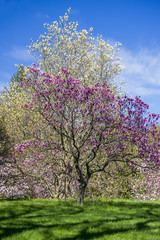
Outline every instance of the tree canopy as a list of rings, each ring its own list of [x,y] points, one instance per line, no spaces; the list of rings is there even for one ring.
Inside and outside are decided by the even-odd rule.
[[[22,153],[31,147],[34,157],[28,156],[27,164],[36,165],[40,164],[48,167],[50,166],[56,173],[56,169],[60,169],[77,181],[79,192],[79,202],[83,203],[85,191],[89,181],[91,181],[93,175],[98,172],[109,171],[109,167],[116,162],[123,162],[132,172],[137,170],[140,167],[155,169],[159,169],[159,138],[156,133],[156,123],[159,118],[156,114],[148,115],[148,106],[138,97],[131,99],[126,96],[122,98],[115,95],[108,85],[104,82],[102,88],[100,83],[96,83],[94,87],[82,86],[78,80],[71,78],[66,70],[63,70],[64,78],[57,76],[53,77],[43,72],[36,68],[29,68],[30,73],[30,77],[23,81],[23,85],[32,89],[32,97],[28,103],[22,107],[35,110],[35,106],[43,118],[42,122],[46,133],[47,130],[50,134],[44,134],[42,129],[35,125],[35,140],[23,143],[17,146],[17,154]],[[21,161],[21,168],[23,164]]]
[[[97,82],[101,83],[106,82],[115,88],[118,88],[118,84],[116,80],[122,68],[120,64],[118,54],[120,43],[116,43],[112,46],[102,38],[99,34],[95,40],[92,36],[92,27],[88,31],[84,29],[82,30],[78,30],[78,22],[68,22],[69,18],[70,9],[68,9],[67,13],[65,13],[64,17],[60,17],[59,22],[55,21],[51,24],[44,24],[48,32],[43,33],[35,43],[32,39],[32,43],[29,48],[31,53],[36,59],[39,64],[40,68],[47,74],[53,76],[61,74],[61,68],[65,69],[70,72],[72,77],[80,80],[83,84],[88,85],[93,85]]]

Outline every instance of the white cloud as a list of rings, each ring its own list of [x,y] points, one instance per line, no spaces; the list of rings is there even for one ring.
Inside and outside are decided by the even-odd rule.
[[[153,95],[160,95],[160,51],[151,50],[147,49],[140,49],[139,51],[135,52],[126,49],[122,47],[120,50],[120,57],[122,58],[121,63],[125,68],[122,72],[122,77],[124,77],[126,81],[128,87],[128,91],[135,95],[139,95],[144,96],[155,94]]]
[[[15,59],[18,60],[25,62],[27,62],[34,61],[34,60],[33,56],[30,55],[27,49],[23,47],[20,47],[16,46],[18,47],[13,47],[11,51],[9,53],[10,56]]]

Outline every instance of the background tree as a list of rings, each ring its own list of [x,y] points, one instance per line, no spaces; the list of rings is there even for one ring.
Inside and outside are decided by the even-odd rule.
[[[7,157],[3,162],[3,165],[0,170],[2,178],[1,177],[0,187],[1,197],[11,198],[15,197],[34,196],[32,184],[33,184],[33,179],[31,176],[24,176],[16,165],[13,166],[11,159],[12,159],[14,152],[15,146],[20,143],[26,140],[33,140],[33,130],[31,122],[37,124],[38,124],[40,115],[38,117],[38,113],[34,112],[32,113],[31,109],[26,110],[25,112],[21,105],[25,105],[30,97],[30,90],[25,88],[25,90],[21,84],[21,81],[25,78],[25,73],[23,65],[20,65],[18,68],[16,73],[12,76],[9,88],[4,90],[1,94],[0,99],[1,102],[0,107],[0,116],[3,121],[0,122],[4,123],[1,125],[5,131],[6,136],[8,136],[10,143],[7,149],[10,153]],[[34,178],[35,182],[38,181]]]
[[[10,149],[10,155],[7,160],[3,162],[3,166],[1,169],[1,173],[4,177],[0,185],[0,190],[2,198],[37,197],[45,198],[56,197],[64,197],[73,196],[73,190],[70,185],[70,179],[65,177],[63,173],[60,170],[58,177],[51,171],[46,167],[42,172],[44,165],[39,166],[39,171],[38,170],[31,173],[31,166],[25,174],[19,167],[25,160],[27,166],[28,154],[24,155],[18,159],[19,164],[12,164],[11,158],[13,157],[15,146],[25,141],[33,141],[35,137],[35,128],[44,130],[40,137],[48,136],[48,140],[50,138],[50,134],[47,128],[44,129],[44,125],[42,122],[43,118],[39,112],[39,107],[35,105],[27,109],[22,108],[22,106],[27,106],[28,100],[32,97],[31,92],[31,88],[22,86],[21,83],[26,76],[23,66],[21,65],[11,79],[10,87],[4,90],[1,95],[0,114],[3,119],[3,124],[5,127],[6,134],[10,136],[11,142],[9,147]],[[32,153],[32,149],[30,149],[30,156]],[[44,173],[40,175],[38,172]]]
[[[86,85],[93,85],[97,82],[101,83],[106,82],[117,89],[118,85],[116,81],[119,74],[122,68],[119,62],[118,54],[120,43],[116,43],[114,47],[104,40],[99,34],[95,40],[92,36],[92,27],[89,31],[85,30],[77,31],[78,23],[72,22],[68,22],[70,10],[69,8],[67,13],[65,13],[64,17],[60,17],[59,22],[55,21],[51,24],[44,24],[48,31],[44,35],[40,35],[39,40],[35,41],[37,42],[32,41],[32,45],[29,47],[31,53],[37,60],[39,64],[41,69],[47,74],[53,76],[61,74],[61,68],[65,69],[70,72],[72,77],[76,78]]]
[[[5,125],[4,127],[4,122],[3,118],[0,118],[0,158],[3,159],[1,158],[5,158],[9,157],[11,144],[10,139],[6,132]]]
[[[148,105],[144,104],[138,97],[131,99],[126,96],[124,98],[116,97],[105,82],[101,88],[98,83],[93,87],[81,86],[79,81],[68,77],[69,73],[65,70],[63,70],[66,77],[61,79],[59,76],[53,78],[47,74],[41,73],[39,69],[30,68],[30,77],[25,80],[24,84],[31,88],[33,95],[29,104],[23,107],[32,108],[34,104],[39,107],[39,112],[44,119],[43,124],[48,127],[50,134],[50,138],[45,138],[40,128],[35,129],[36,136],[34,141],[26,142],[17,146],[17,151],[14,158],[16,163],[16,157],[30,148],[33,150],[32,157],[27,158],[29,166],[36,166],[42,163],[46,165],[56,173],[56,169],[60,169],[70,176],[78,182],[79,196],[78,202],[83,204],[86,188],[94,175],[104,171],[109,174],[115,163],[123,163],[131,172],[136,172],[137,167],[144,167],[154,169],[159,168],[159,145],[156,134],[156,122],[160,116],[154,114],[147,115]],[[25,171],[22,161],[20,167]],[[150,140],[152,134],[152,142]]]
[[[21,85],[20,84],[23,80],[26,75],[25,73],[25,69],[23,65],[22,64],[18,66],[16,67],[18,67],[16,73],[14,74],[13,75],[11,78],[10,82],[12,85],[16,83],[17,83],[20,88]]]

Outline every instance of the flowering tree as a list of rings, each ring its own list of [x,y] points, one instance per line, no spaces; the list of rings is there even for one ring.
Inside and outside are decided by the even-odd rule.
[[[61,68],[64,68],[71,72],[76,78],[80,79],[81,83],[87,85],[94,85],[97,81],[102,83],[106,82],[114,87],[117,86],[114,81],[120,72],[121,68],[117,55],[118,51],[119,43],[112,46],[103,40],[101,36],[98,36],[96,40],[92,37],[92,29],[88,30],[77,31],[78,23],[68,22],[69,14],[70,10],[68,10],[64,17],[60,17],[59,23],[55,22],[46,25],[47,30],[47,34],[41,35],[37,42],[32,42],[30,49],[31,53],[35,56],[39,63],[41,69],[52,76],[61,72]],[[27,112],[21,109],[21,105],[25,105],[26,100],[30,97],[30,88],[22,89],[19,85],[19,83],[26,74],[22,65],[21,65],[16,73],[11,80],[10,90],[3,93],[1,97],[2,103],[0,107],[1,115],[5,116],[5,121],[7,132],[12,138],[12,145],[18,144],[24,141],[32,141],[33,126],[38,129],[42,129],[42,121],[38,106],[36,107],[34,102],[33,108],[29,108]],[[59,189],[62,189],[62,179],[64,179],[64,185],[67,185],[68,181],[64,175],[64,170],[57,174],[62,177],[59,182]],[[50,139],[50,131],[45,129],[44,134],[46,139]],[[49,175],[47,181],[51,179],[51,175]],[[57,180],[52,182],[56,182],[56,190],[57,188]],[[20,156],[19,162],[21,162],[21,158]],[[45,173],[48,170],[44,170]],[[57,197],[58,191],[56,195]]]
[[[114,164],[123,163],[131,173],[136,171],[141,167],[155,170],[159,168],[159,138],[156,134],[156,122],[160,117],[155,114],[147,114],[148,105],[144,104],[139,97],[132,99],[125,96],[124,98],[116,97],[105,82],[101,88],[97,82],[94,87],[82,86],[78,80],[71,78],[66,70],[63,70],[65,76],[62,79],[60,76],[52,77],[46,73],[41,73],[38,68],[29,68],[30,76],[23,81],[22,84],[32,89],[32,98],[22,107],[39,111],[43,119],[43,129],[36,125],[34,133],[35,137],[35,141],[27,141],[17,146],[13,160],[14,163],[19,164],[19,168],[25,173],[25,165],[31,166],[34,173],[38,164],[43,169],[47,168],[52,170],[53,174],[65,174],[71,178],[77,184],[79,195],[78,202],[83,204],[86,188],[88,183],[96,173],[104,172],[110,175],[110,170]],[[27,149],[31,150],[26,161],[17,162],[17,155],[26,153]]]
[[[112,46],[102,38],[99,34],[95,40],[92,36],[92,28],[88,31],[84,29],[80,31],[78,29],[78,23],[72,22],[68,22],[70,10],[69,8],[68,11],[64,16],[60,18],[59,22],[55,21],[51,24],[44,24],[46,31],[44,35],[40,35],[39,39],[36,42],[32,41],[32,45],[29,47],[31,53],[37,60],[39,64],[41,69],[46,73],[52,76],[58,75],[61,73],[61,69],[63,68],[71,72],[72,76],[78,79],[86,85],[93,85],[97,82],[101,83],[106,82],[111,85],[117,88],[116,78],[119,74],[122,68],[120,65],[119,59],[117,55],[119,50],[120,43],[116,43],[115,46]]]

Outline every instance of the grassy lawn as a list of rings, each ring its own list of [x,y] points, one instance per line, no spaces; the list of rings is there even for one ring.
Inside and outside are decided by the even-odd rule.
[[[149,201],[143,202],[127,200],[117,200],[95,201],[86,201],[84,205],[80,206],[73,200],[46,200],[37,199],[33,200],[0,201],[0,240],[50,240],[64,240],[71,239],[73,240],[84,239],[88,240],[93,239],[99,239],[116,240],[121,239],[132,240],[149,240],[147,239],[156,240],[160,240],[160,202],[156,201]]]

